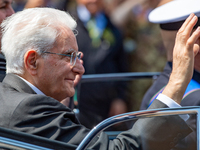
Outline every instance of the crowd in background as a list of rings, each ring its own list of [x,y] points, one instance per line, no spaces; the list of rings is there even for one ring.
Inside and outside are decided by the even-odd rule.
[[[147,18],[148,15],[151,10],[156,7],[160,0],[139,0],[135,1],[131,0],[104,0],[104,9],[106,13],[110,18],[113,24],[121,30],[123,34],[123,46],[124,50],[128,57],[128,72],[161,72],[166,62],[165,53],[159,30],[158,25],[150,23]],[[139,80],[128,81],[128,88],[126,91],[128,107],[127,111],[131,111],[138,110],[139,108],[144,94],[152,83],[152,79],[139,79]],[[14,0],[13,7],[16,12],[25,9],[23,8],[40,7],[53,7],[65,11],[67,11],[74,7],[76,0]]]

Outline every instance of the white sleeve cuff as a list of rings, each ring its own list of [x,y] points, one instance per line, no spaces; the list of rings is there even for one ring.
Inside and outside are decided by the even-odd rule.
[[[172,108],[181,107],[181,105],[180,105],[173,100],[167,96],[161,93],[160,93],[156,99],[157,99],[168,106],[168,107]]]
[[[161,93],[160,93],[156,99],[160,101],[166,105],[170,108],[178,108],[182,106],[180,105],[173,100],[167,96]],[[180,115],[181,118],[186,121],[189,117],[189,115]]]

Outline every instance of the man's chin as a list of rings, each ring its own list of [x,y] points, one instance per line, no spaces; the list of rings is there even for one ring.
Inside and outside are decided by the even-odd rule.
[[[69,92],[67,97],[73,97],[75,93],[75,89],[74,88]]]

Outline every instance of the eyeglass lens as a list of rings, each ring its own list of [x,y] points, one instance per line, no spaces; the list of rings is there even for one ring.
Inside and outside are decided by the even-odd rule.
[[[72,52],[74,53],[71,54],[71,58],[70,63],[73,67],[75,65],[77,57],[78,57],[78,58],[80,61],[81,53]]]

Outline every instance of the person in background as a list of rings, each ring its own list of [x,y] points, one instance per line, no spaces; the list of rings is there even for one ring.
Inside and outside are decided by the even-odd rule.
[[[116,73],[128,72],[128,64],[126,54],[123,48],[123,37],[121,33],[111,22],[108,16],[105,14],[104,9],[103,0],[77,0],[77,6],[71,9],[70,13],[77,21],[77,30],[79,34],[76,36],[78,45],[80,51],[84,53],[84,57],[83,58],[85,70],[85,75],[93,74]],[[80,112],[78,116],[82,124],[91,129],[100,122],[105,119],[111,116],[127,112],[127,100],[125,95],[126,87],[126,83],[120,82],[105,81],[107,82],[101,81],[103,82],[82,83],[81,86],[80,95],[78,95],[78,107]]]
[[[161,74],[158,79],[157,79],[146,93],[144,97],[141,105],[141,109],[147,109],[156,97],[164,88],[168,82],[172,69],[173,53],[173,49],[175,42],[176,35],[183,22],[184,22],[187,17],[191,12],[195,12],[198,17],[200,17],[200,8],[196,6],[200,3],[200,1],[196,0],[189,1],[189,0],[176,1],[162,0],[158,7],[151,12],[149,16],[149,21],[155,23],[160,24],[160,29],[164,45],[165,45],[167,56],[167,62],[163,72]],[[194,72],[193,77],[193,78],[190,83],[181,103],[182,106],[192,106],[196,105],[198,101],[196,100],[200,97],[198,95],[200,86],[198,86],[200,83],[200,73],[199,75],[200,70],[199,63],[200,59],[200,55],[199,52],[195,58]],[[194,28],[196,28],[200,25],[200,21],[199,20]],[[170,12],[166,12],[164,11],[170,7],[171,7]],[[180,10],[178,14],[174,15],[177,9],[179,9]],[[184,100],[186,99],[190,99],[190,101]],[[185,7],[186,5],[191,6],[189,7]]]
[[[14,12],[14,11],[11,4],[12,4],[12,0],[0,0],[0,24],[1,24],[3,20],[7,17],[11,16]],[[1,83],[4,78],[6,73],[6,71],[5,73],[6,69],[6,61],[0,50],[0,81]],[[0,39],[0,41],[2,36],[1,35],[2,34],[0,30]],[[0,46],[1,48],[1,44],[0,42]]]
[[[131,72],[151,72],[162,71],[164,65],[166,60],[164,47],[162,41],[159,30],[156,24],[153,24],[148,21],[148,16],[149,12],[157,6],[160,0],[118,0],[106,0],[106,11],[109,15],[113,23],[119,27],[122,31],[124,36],[123,41],[123,45],[124,49],[128,55],[129,68]],[[139,110],[143,96],[151,84],[151,80],[142,79],[140,80],[136,79],[128,83],[128,93],[129,111]]]
[[[13,0],[12,4],[11,4],[13,9],[15,12],[22,11],[24,9],[25,3],[26,5],[27,0]]]
[[[122,30],[126,30],[127,27],[127,23],[130,18],[133,18],[133,15],[138,16],[136,15],[142,14],[136,19],[143,19],[141,18],[144,13],[146,14],[148,13],[150,8],[152,9],[153,8],[158,4],[160,0],[150,0],[152,1],[146,0],[139,0],[135,1],[125,0],[104,0],[105,2],[105,10],[106,12],[110,17],[112,21],[116,26]],[[146,16],[145,14],[143,17]]]
[[[90,130],[80,124],[72,110],[60,103],[64,98],[73,96],[75,92],[74,83],[76,76],[84,73],[84,68],[80,60],[81,55],[78,50],[78,47],[74,33],[76,26],[75,20],[68,14],[62,11],[51,8],[32,8],[18,12],[5,20],[1,26],[3,30],[2,43],[2,52],[5,56],[7,62],[6,69],[6,77],[0,85],[0,126],[48,138],[54,140],[62,141],[67,143],[74,149],[77,147]],[[107,134],[103,132],[97,136],[88,148],[102,150],[128,149],[137,150],[141,149],[166,150],[170,149],[175,146],[178,141],[183,138],[192,131],[187,125],[182,117],[178,116],[167,116],[163,117],[156,117],[143,119],[139,119],[134,125],[132,129],[121,133],[114,140],[109,140]],[[199,43],[195,43],[200,36],[200,28],[191,34],[193,27],[197,21],[197,17],[192,13],[183,25],[177,36],[174,54],[174,67],[169,82],[164,90],[152,104],[150,109],[161,108],[166,108],[175,106],[179,107],[184,92],[192,76],[194,57],[199,52]],[[178,133],[182,133],[180,137]]]
[[[174,1],[170,0],[162,0],[156,9],[153,10],[149,15],[149,22],[156,23],[160,25],[160,30],[165,48],[166,48],[167,60],[165,67],[163,71],[153,84],[144,95],[140,108],[142,110],[147,109],[158,95],[160,93],[163,91],[169,80],[171,72],[172,74],[173,51],[175,43],[175,39],[178,31],[185,20],[190,13],[193,12],[199,17],[200,17],[200,0],[178,0]],[[181,106],[200,106],[200,53],[198,53],[195,58],[194,70],[193,77],[189,84],[183,97],[181,102]],[[181,149],[196,150],[196,144],[187,144],[189,145],[180,144],[182,145]],[[195,135],[190,135],[189,141],[191,141],[186,143],[196,143]],[[192,117],[189,121],[191,126],[195,129],[196,127],[196,123]],[[194,28],[195,30],[200,24],[200,19],[199,20]],[[171,11],[165,11],[169,9]],[[176,11],[179,10],[179,13]]]
[[[53,0],[27,0],[27,2],[25,4],[24,8],[28,8],[43,7],[49,7],[59,9],[65,11],[67,10],[67,5],[68,7],[69,0],[55,0],[57,1]]]

